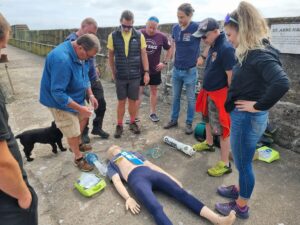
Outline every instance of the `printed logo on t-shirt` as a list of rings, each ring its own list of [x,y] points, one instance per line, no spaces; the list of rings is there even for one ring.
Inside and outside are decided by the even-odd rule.
[[[190,33],[184,33],[183,36],[183,40],[181,40],[187,42],[191,41],[191,38],[192,34]]]
[[[148,55],[150,55],[154,53],[157,49],[158,47],[156,41],[152,39],[146,39],[147,48],[146,49]]]

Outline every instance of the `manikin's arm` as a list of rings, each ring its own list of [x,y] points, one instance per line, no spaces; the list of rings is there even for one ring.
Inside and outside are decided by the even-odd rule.
[[[121,180],[119,175],[117,174],[116,174],[112,176],[112,181],[118,192],[125,200],[126,202],[125,201],[126,210],[130,209],[133,214],[138,214],[140,211],[140,207],[135,200],[131,197],[130,196],[122,181]]]
[[[144,160],[144,165],[149,167],[153,170],[157,171],[163,174],[164,174],[170,178],[175,182],[181,187],[183,187],[181,182],[179,181],[174,177],[162,169],[156,165],[147,160],[145,162]]]

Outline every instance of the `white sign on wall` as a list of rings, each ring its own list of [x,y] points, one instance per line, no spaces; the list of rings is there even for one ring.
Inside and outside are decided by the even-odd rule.
[[[300,24],[274,24],[272,25],[271,26],[271,39],[272,45],[278,49],[282,53],[296,54],[300,54]]]

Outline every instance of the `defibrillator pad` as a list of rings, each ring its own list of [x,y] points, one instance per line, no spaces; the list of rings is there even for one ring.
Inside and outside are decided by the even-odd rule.
[[[122,151],[120,154],[120,157],[124,157],[125,158],[133,164],[136,165],[143,165],[144,163],[144,162],[132,153],[126,151]],[[117,162],[117,159],[116,160]]]

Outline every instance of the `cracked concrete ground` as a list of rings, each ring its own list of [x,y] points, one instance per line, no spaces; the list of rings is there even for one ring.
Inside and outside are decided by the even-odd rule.
[[[117,225],[121,224],[140,225],[147,225],[154,224],[153,220],[143,207],[140,215],[133,215],[125,210],[123,199],[118,195],[111,183],[107,180],[107,187],[103,192],[92,198],[86,198],[80,195],[74,188],[73,184],[80,175],[80,171],[73,166],[71,152],[60,152],[56,155],[52,154],[50,145],[36,144],[33,151],[35,160],[29,163],[23,159],[31,183],[35,188],[39,197],[39,225],[79,225],[86,224]],[[104,149],[113,143],[118,144],[127,149],[135,150],[144,153],[150,148],[159,147],[163,154],[160,158],[151,160],[179,179],[187,190],[203,201],[209,207],[213,209],[215,202],[227,201],[216,194],[216,187],[222,184],[231,184],[237,181],[237,172],[234,168],[233,173],[219,178],[213,178],[206,175],[206,170],[218,160],[219,156],[218,151],[214,153],[198,153],[191,158],[169,147],[162,142],[163,136],[168,135],[191,145],[195,143],[193,136],[184,135],[184,112],[180,119],[178,128],[167,131],[161,127],[168,121],[170,105],[159,101],[158,111],[161,121],[154,125],[148,118],[149,104],[146,96],[141,109],[141,118],[142,134],[138,136],[132,135],[125,125],[125,135],[118,140],[111,137],[107,140],[102,140],[95,136],[91,136],[93,151],[104,158]],[[235,224],[248,225],[295,225],[300,224],[299,204],[300,200],[300,155],[276,146],[281,155],[281,160],[270,164],[258,161],[254,162],[254,166],[256,174],[256,184],[253,196],[250,203],[251,214],[248,220],[237,220]],[[38,102],[40,81],[45,58],[37,56],[16,48],[9,46],[6,51],[10,61],[8,65],[16,93],[15,95],[9,98],[11,103],[7,105],[10,116],[10,124],[15,134],[30,129],[49,126],[52,119],[50,112]],[[195,215],[172,199],[158,193],[157,195],[166,213],[174,224],[183,225],[205,224],[209,223]],[[103,81],[108,107],[103,128],[112,135],[115,127],[116,109],[116,97],[113,83]],[[10,91],[3,63],[0,66],[0,77],[2,86]]]

